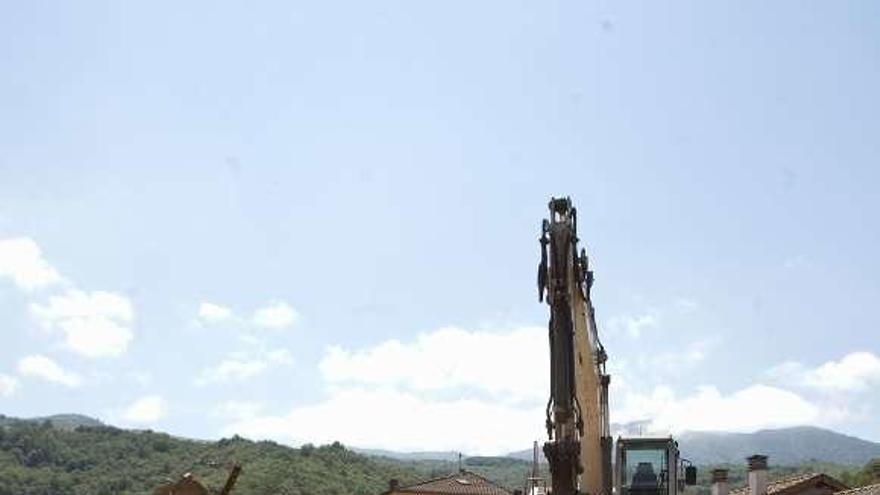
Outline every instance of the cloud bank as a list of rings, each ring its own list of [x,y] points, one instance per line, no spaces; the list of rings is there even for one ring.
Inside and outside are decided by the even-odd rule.
[[[72,282],[64,278],[43,256],[42,251],[35,241],[26,237],[0,240],[0,277],[8,278],[31,298],[29,309],[32,317],[44,328],[51,332],[63,335],[66,348],[75,353],[90,358],[119,356],[125,353],[134,335],[132,327],[134,319],[133,306],[127,297],[117,293],[106,291],[86,291],[79,288]],[[42,293],[50,293],[45,299]]]
[[[291,443],[340,441],[349,445],[400,450],[459,450],[474,454],[499,454],[527,448],[534,439],[544,439],[544,406],[549,390],[547,371],[549,363],[545,328],[525,327],[493,332],[446,327],[422,334],[410,341],[391,340],[355,350],[335,345],[327,349],[319,366],[326,388],[324,399],[314,403],[297,405],[283,414],[265,414],[249,409],[222,429],[224,434],[274,439]],[[824,407],[821,399],[785,386],[756,382],[728,392],[708,384],[684,393],[664,384],[643,390],[629,374],[626,364],[616,371],[611,408],[613,422],[650,420],[652,430],[668,433],[692,430],[754,431],[758,429],[809,424],[832,425],[848,417],[845,409]],[[873,379],[874,359],[855,353],[806,371],[804,377],[820,377],[824,385],[855,387]],[[693,351],[693,365],[703,361],[710,346],[700,343]]]

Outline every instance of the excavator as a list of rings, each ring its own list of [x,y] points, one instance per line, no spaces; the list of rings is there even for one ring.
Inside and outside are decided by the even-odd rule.
[[[585,250],[578,251],[577,212],[569,198],[551,198],[549,204],[550,216],[543,221],[540,235],[541,257],[538,270],[538,300],[547,303],[550,310],[549,328],[550,360],[550,395],[546,408],[546,426],[549,439],[542,447],[550,468],[552,495],[680,495],[688,485],[696,484],[696,468],[680,456],[677,442],[671,437],[618,438],[613,449],[610,427],[608,401],[610,376],[606,371],[607,354],[598,336],[595,314],[590,295],[594,279]],[[616,457],[612,469],[612,453]]]

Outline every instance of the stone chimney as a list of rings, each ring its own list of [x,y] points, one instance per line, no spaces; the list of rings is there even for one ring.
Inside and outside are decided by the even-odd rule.
[[[767,456],[755,454],[747,458],[748,466],[748,475],[749,495],[767,495]]]
[[[728,477],[729,471],[728,469],[712,469],[712,478],[711,495],[729,495],[729,490]]]
[[[393,492],[398,490],[399,486],[399,480],[397,479],[390,479],[389,482],[389,492]]]

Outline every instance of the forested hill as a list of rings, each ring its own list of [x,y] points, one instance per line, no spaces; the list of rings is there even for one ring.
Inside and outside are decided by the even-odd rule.
[[[209,442],[187,440],[149,431],[130,431],[104,426],[83,426],[73,429],[55,426],[49,421],[24,421],[5,418],[0,430],[0,495],[98,495],[147,494],[168,478],[176,479],[185,472],[191,472],[209,488],[220,489],[226,477],[225,463],[238,461],[245,467],[234,491],[236,495],[298,494],[307,495],[377,495],[387,488],[389,479],[398,478],[403,483],[414,482],[429,474],[398,462],[359,455],[337,443],[321,447],[305,446],[295,449],[270,442],[254,442],[238,438]]]
[[[684,432],[677,437],[684,456],[701,465],[717,463],[728,463],[741,464],[747,456],[757,453],[768,455],[771,465],[793,466],[806,461],[813,460],[849,465],[862,465],[874,458],[880,458],[880,443],[872,442],[820,428],[803,426],[759,431],[752,433],[693,432]]]
[[[44,417],[40,417],[24,420],[0,414],[0,426],[4,426],[8,424],[24,421],[29,421],[38,422],[49,421],[55,428],[67,429],[71,430],[81,426],[104,426],[99,420],[80,414],[58,414]]]
[[[274,442],[255,442],[235,437],[212,442],[183,439],[156,432],[124,430],[104,425],[90,418],[74,415],[64,415],[30,420],[22,420],[0,416],[0,495],[100,495],[147,494],[160,484],[190,471],[209,488],[216,490],[222,486],[227,473],[225,466],[234,461],[242,464],[243,472],[234,491],[234,495],[378,495],[387,489],[389,479],[395,478],[406,484],[451,473],[458,469],[458,460],[438,459],[403,460],[357,453],[338,443],[318,447],[307,445],[294,449]],[[528,461],[503,457],[466,457],[462,467],[482,475],[510,489],[519,488],[530,465]],[[811,462],[787,468],[772,464],[771,477],[806,471],[825,471],[852,485],[864,483],[870,478],[871,469]],[[744,476],[744,463],[736,462],[730,465],[734,483]],[[709,466],[703,465],[700,475],[702,487],[696,493],[707,493]]]
[[[77,415],[63,415],[25,420],[0,416],[0,495],[105,495],[146,494],[169,479],[178,479],[183,473],[191,472],[210,489],[219,490],[226,478],[226,464],[235,461],[243,465],[243,471],[233,493],[237,495],[378,495],[387,489],[389,480],[397,478],[403,485],[448,474],[458,469],[457,461],[441,460],[404,460],[358,453],[338,443],[317,447],[309,445],[293,448],[267,441],[255,442],[236,437],[213,442],[184,439],[157,432],[125,430],[103,425],[94,419]],[[494,458],[471,457],[463,460],[463,467],[512,489],[521,487],[528,464],[524,461],[500,457]]]

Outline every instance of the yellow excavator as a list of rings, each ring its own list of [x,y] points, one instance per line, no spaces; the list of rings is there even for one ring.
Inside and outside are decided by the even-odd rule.
[[[590,294],[594,279],[585,250],[578,250],[577,213],[569,198],[552,198],[549,203],[550,217],[543,221],[540,238],[541,256],[538,272],[539,301],[546,301],[550,309],[549,327],[551,390],[546,409],[546,425],[549,439],[543,449],[550,466],[552,495],[678,495],[685,487],[696,483],[696,468],[680,457],[677,442],[670,437],[646,438],[618,438],[614,451],[615,461],[612,469],[612,441],[609,418],[608,397],[610,378],[604,367],[608,358],[599,338]]]

